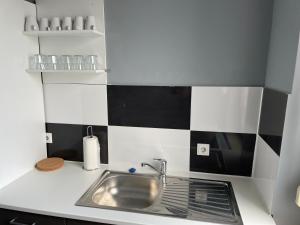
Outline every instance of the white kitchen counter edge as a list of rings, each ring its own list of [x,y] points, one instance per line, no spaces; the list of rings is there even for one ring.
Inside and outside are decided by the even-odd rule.
[[[105,169],[124,170],[128,169],[127,165],[111,166],[103,165],[100,170],[87,172],[81,169],[81,163],[66,162],[64,168],[53,172],[41,172],[34,169],[15,181],[0,190],[0,208],[15,210],[59,217],[111,224],[126,225],[202,225],[207,225],[211,223],[160,216],[120,211],[91,208],[75,206],[76,202],[81,196],[100,175]],[[251,178],[231,176],[214,175],[190,172],[188,173],[169,173],[172,175],[205,179],[220,180],[231,181],[244,225],[275,225],[273,219],[267,212],[266,208],[263,204],[255,187],[255,185]],[[143,173],[153,172],[150,169],[138,168],[138,172]]]

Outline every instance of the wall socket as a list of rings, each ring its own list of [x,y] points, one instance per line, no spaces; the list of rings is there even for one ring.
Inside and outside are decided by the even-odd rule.
[[[204,144],[198,143],[197,146],[197,155],[202,156],[209,156],[210,154],[210,145],[208,144]]]
[[[49,144],[53,143],[52,137],[52,133],[46,133],[46,143],[50,143]]]

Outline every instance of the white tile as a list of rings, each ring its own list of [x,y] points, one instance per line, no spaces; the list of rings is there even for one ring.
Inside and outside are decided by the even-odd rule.
[[[257,137],[256,150],[254,168],[253,175],[254,181],[264,203],[267,208],[268,212],[271,212],[273,197],[274,190],[277,177],[279,162],[279,157],[262,138],[259,136]]]
[[[106,125],[108,124],[107,107],[107,93],[105,85],[92,85],[70,84],[45,84],[44,87],[45,102],[46,120],[49,123],[56,123],[79,124]]]
[[[154,158],[163,158],[167,160],[168,164],[168,171],[180,171],[185,172],[189,171],[190,139],[190,131],[186,130],[147,128],[128,127],[108,126],[108,133],[109,157],[109,164],[114,165],[119,165],[121,164],[128,167],[140,167],[141,162],[147,162],[152,163]]]
[[[228,132],[247,133],[256,133],[257,131],[260,106],[262,92],[262,88],[258,87],[192,87],[191,116],[191,130],[200,131]]]

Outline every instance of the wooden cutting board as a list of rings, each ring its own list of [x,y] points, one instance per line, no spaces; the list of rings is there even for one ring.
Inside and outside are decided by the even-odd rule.
[[[54,157],[52,158],[48,158],[40,161],[36,164],[36,168],[41,171],[53,171],[62,168],[64,164],[64,160],[61,158]]]

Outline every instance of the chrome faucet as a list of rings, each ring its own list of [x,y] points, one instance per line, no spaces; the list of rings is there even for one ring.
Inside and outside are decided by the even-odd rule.
[[[161,178],[164,185],[166,184],[166,180],[167,166],[167,161],[163,159],[157,159],[155,158],[154,160],[159,162],[160,164],[159,168],[157,168],[148,163],[142,162],[141,165],[143,167],[147,166],[151,168],[157,172],[158,172]]]

